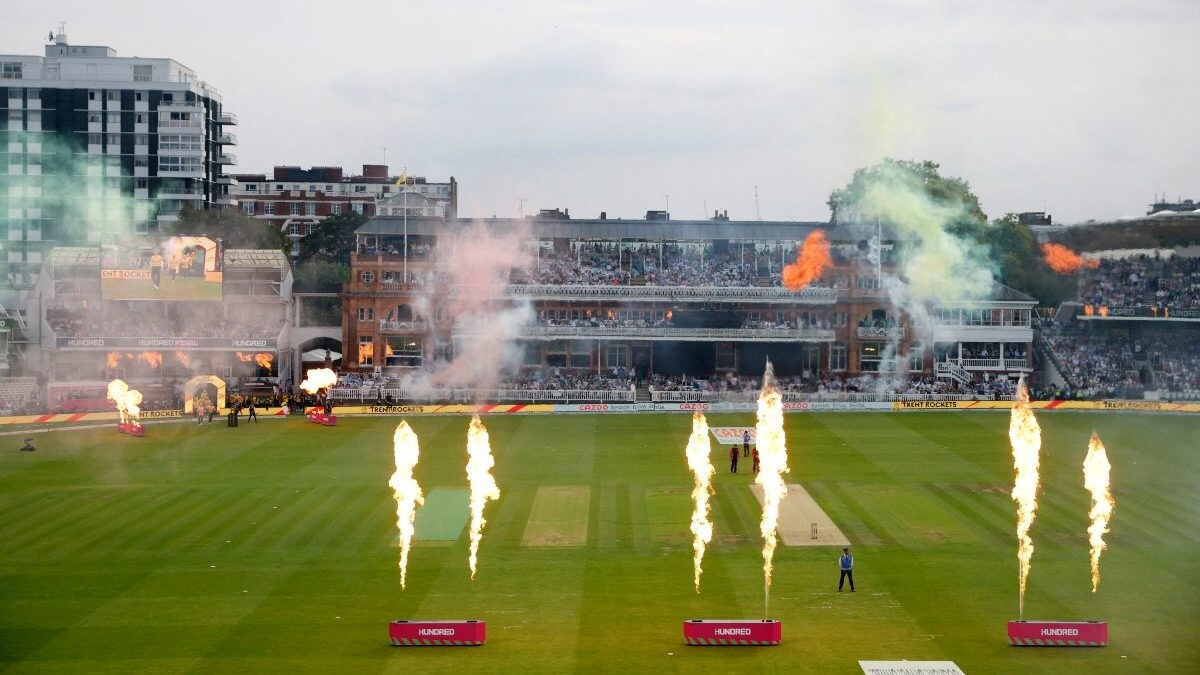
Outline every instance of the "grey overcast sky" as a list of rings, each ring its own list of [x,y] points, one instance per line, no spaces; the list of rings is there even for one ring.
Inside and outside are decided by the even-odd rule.
[[[0,53],[41,54],[48,30],[64,19],[71,43],[111,45],[122,56],[173,57],[219,89],[226,108],[240,116],[237,172],[268,172],[275,164],[347,166],[386,161],[437,181],[453,175],[460,181],[460,211],[465,215],[515,216],[524,197],[527,211],[560,206],[579,216],[637,217],[668,204],[674,218],[703,218],[704,210],[727,209],[732,218],[754,219],[756,185],[763,219],[826,220],[828,192],[848,181],[854,169],[888,157],[934,160],[971,183],[989,216],[1044,207],[1063,223],[1141,214],[1155,194],[1200,198],[1200,86],[1200,3],[1195,0],[1007,0],[988,3],[908,0],[769,2],[710,0],[629,2],[400,0],[392,2],[208,1],[195,3],[6,0],[0,30]]]

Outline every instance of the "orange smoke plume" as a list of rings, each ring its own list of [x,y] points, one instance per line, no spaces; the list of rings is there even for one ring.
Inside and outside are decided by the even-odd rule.
[[[264,369],[271,370],[274,357],[271,353],[256,353],[254,356],[255,363],[260,367]]]
[[[1062,245],[1053,243],[1043,243],[1042,247],[1045,263],[1056,272],[1064,275],[1077,273],[1081,268],[1096,269],[1099,265],[1099,260],[1084,258],[1074,251]]]
[[[173,354],[180,364],[181,364],[185,367],[190,367],[190,360],[189,356],[185,353],[177,351]]]
[[[107,355],[107,367],[111,369],[117,367],[121,359],[121,354],[118,352],[109,352]]]
[[[236,352],[236,357],[242,362],[248,363],[253,361],[253,355],[241,352]]]
[[[807,286],[821,277],[824,270],[832,266],[830,247],[823,230],[816,229],[806,237],[794,263],[785,266],[782,273],[782,283],[788,290],[797,291]]]

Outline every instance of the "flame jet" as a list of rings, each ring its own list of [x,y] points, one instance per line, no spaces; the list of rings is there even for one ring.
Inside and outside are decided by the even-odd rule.
[[[1115,504],[1110,489],[1110,474],[1111,466],[1107,457],[1105,448],[1097,433],[1093,432],[1089,444],[1088,452],[1083,465],[1084,485],[1091,495],[1091,507],[1089,511],[1090,525],[1087,530],[1089,535],[1091,568],[1092,592],[1096,593],[1100,580],[1100,559],[1102,551],[1106,548],[1103,535],[1108,532],[1108,524],[1115,509]]]
[[[109,383],[107,390],[107,398],[115,403],[120,416],[120,424],[139,424],[140,405],[144,396],[137,390],[132,390],[122,379],[116,379]]]
[[[756,432],[758,449],[760,456],[760,470],[754,481],[761,486],[763,491],[763,512],[760,529],[764,542],[763,548],[764,592],[764,618],[769,618],[769,593],[772,580],[773,557],[777,542],[777,528],[780,504],[787,492],[782,474],[789,472],[787,461],[786,439],[783,428],[783,412],[782,397],[776,386],[772,364],[768,360],[758,401]]]
[[[300,385],[301,389],[311,394],[315,394],[321,389],[333,387],[337,381],[337,375],[333,370],[325,368],[316,368],[308,371],[307,375]]]
[[[694,583],[699,594],[703,559],[707,544],[711,541],[713,534],[713,524],[709,519],[709,500],[712,493],[711,482],[715,469],[711,461],[711,448],[709,436],[709,430],[705,416],[698,412],[693,414],[692,423],[692,431],[685,452],[689,467],[694,474],[695,484],[692,493],[694,504],[694,511],[692,515],[690,529],[694,536]]]
[[[469,564],[471,572],[471,580],[475,578],[478,547],[482,537],[482,530],[487,521],[482,516],[487,501],[500,499],[500,491],[491,470],[495,463],[490,446],[489,435],[479,416],[475,414],[470,422],[467,440],[468,461],[466,467],[466,472],[470,487],[470,545]]]
[[[1011,411],[1009,434],[1014,459],[1015,479],[1011,496],[1017,505],[1017,529],[1019,572],[1019,614],[1023,619],[1024,598],[1034,547],[1029,531],[1035,519],[1037,506],[1037,493],[1039,486],[1039,455],[1041,444],[1041,432],[1040,427],[1029,405],[1029,397],[1025,380],[1020,378]]]
[[[406,588],[406,571],[411,540],[415,530],[414,526],[416,507],[424,502],[422,490],[413,476],[413,471],[419,460],[419,448],[418,437],[406,421],[401,421],[394,432],[394,453],[396,469],[389,482],[396,500],[397,522],[401,552],[399,564],[402,588]]]

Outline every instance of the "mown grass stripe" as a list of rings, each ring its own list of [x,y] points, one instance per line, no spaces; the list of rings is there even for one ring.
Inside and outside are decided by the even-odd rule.
[[[185,551],[194,551],[210,549],[217,546],[225,546],[225,541],[234,539],[233,533],[242,531],[260,509],[262,504],[267,503],[272,492],[265,489],[240,490],[244,493],[240,499],[235,500],[203,526],[192,532],[181,548]]]
[[[86,531],[112,521],[117,517],[129,514],[133,517],[140,514],[146,507],[167,494],[163,491],[148,489],[135,489],[120,497],[107,500],[97,509],[95,494],[90,491],[72,491],[61,496],[57,505],[28,520],[11,522],[5,533],[11,528],[18,530],[13,535],[0,537],[0,544],[11,549],[24,549],[49,535],[60,533],[68,529],[78,528]]]
[[[616,527],[615,535],[618,548],[633,548],[634,542],[632,515],[630,500],[630,489],[628,484],[618,484],[614,486],[615,512],[614,522]]]
[[[266,506],[264,512],[258,519],[259,525],[253,533],[233,545],[236,551],[243,552],[252,548],[271,548],[271,544],[277,540],[281,533],[290,529],[299,514],[309,513],[314,503],[319,502],[322,494],[321,490],[313,488],[301,491],[299,499],[281,499],[276,503]]]
[[[930,483],[925,485],[927,490],[938,497],[942,503],[946,505],[949,511],[958,516],[960,521],[975,532],[983,542],[990,542],[1000,546],[1005,546],[1011,542],[1016,535],[1000,527],[993,519],[982,514],[972,500],[954,487],[943,483]]]
[[[313,525],[313,534],[308,546],[315,552],[325,549],[352,521],[362,519],[369,510],[369,506],[378,496],[371,491],[359,490],[353,499],[340,508],[333,510],[327,517],[322,519]]]
[[[142,550],[164,555],[171,548],[171,544],[177,541],[191,531],[194,524],[208,520],[216,513],[228,506],[228,494],[224,491],[212,491],[204,490],[199,492],[204,499],[198,504],[180,512],[178,517],[161,525],[148,537],[142,543]]]
[[[850,490],[853,486],[849,484],[836,482],[828,484],[829,490],[862,522],[874,533],[884,545],[895,546],[900,545],[896,538],[877,520],[869,510],[853,497]]]
[[[821,481],[814,481],[805,483],[806,488],[851,542],[856,545],[873,546],[881,545],[882,541],[868,526],[855,516],[851,509],[838,497],[831,491],[826,483]]]
[[[126,544],[115,551],[125,557],[147,553],[154,554],[159,552],[149,543],[162,535],[164,530],[171,530],[176,523],[184,519],[194,510],[211,503],[212,496],[201,490],[187,490],[188,497],[169,506],[153,510],[146,518],[134,522],[123,531],[122,535],[126,540]]]
[[[277,535],[274,541],[274,546],[279,549],[290,550],[297,548],[309,549],[312,545],[318,523],[326,521],[342,511],[341,504],[346,491],[337,486],[331,487],[317,488],[326,494],[318,500],[316,506],[310,509],[305,517],[294,520],[290,527],[283,530]]]
[[[60,556],[82,550],[105,549],[101,543],[114,540],[113,534],[120,532],[123,536],[115,538],[117,542],[128,544],[125,534],[134,528],[130,527],[142,524],[154,514],[173,507],[195,496],[189,491],[183,490],[175,490],[168,493],[156,492],[155,496],[136,504],[124,502],[114,505],[114,510],[119,510],[119,515],[109,514],[107,520],[96,522],[96,518],[83,518],[62,528],[58,534],[66,538],[56,542],[53,538],[44,537],[41,544],[30,547],[34,551],[47,555],[47,549],[53,547],[54,551],[53,555]]]
[[[653,545],[650,523],[650,517],[647,509],[645,485],[641,483],[635,483],[630,486],[628,494],[631,524],[631,538],[633,546],[638,549],[646,549]]]

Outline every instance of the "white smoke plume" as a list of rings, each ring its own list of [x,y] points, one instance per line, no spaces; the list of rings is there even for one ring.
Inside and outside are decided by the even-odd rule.
[[[502,293],[512,270],[531,267],[531,255],[526,243],[530,233],[526,227],[503,233],[496,232],[483,221],[476,221],[471,228],[457,237],[450,250],[439,250],[429,290],[413,304],[414,314],[432,324],[434,318],[431,307],[440,307],[449,312],[454,339],[452,360],[436,362],[432,369],[407,379],[402,385],[419,398],[441,388],[470,388],[481,390],[493,388],[520,367],[522,352],[517,343],[521,330],[536,317],[528,300],[506,301]],[[432,329],[429,334],[437,346],[437,336]]]

